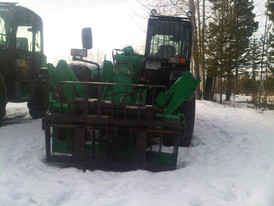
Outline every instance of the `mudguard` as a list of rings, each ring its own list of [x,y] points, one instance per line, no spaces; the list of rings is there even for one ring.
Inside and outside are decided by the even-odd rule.
[[[165,92],[162,92],[156,97],[155,102],[158,107],[164,108],[165,112],[165,114],[172,114],[178,107],[184,103],[184,101],[190,100],[194,93],[200,81],[200,77],[196,80],[194,79],[192,75],[189,71],[185,71],[181,77]]]

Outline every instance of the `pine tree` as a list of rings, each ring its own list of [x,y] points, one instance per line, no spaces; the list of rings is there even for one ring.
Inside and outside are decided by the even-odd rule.
[[[250,43],[250,37],[252,36],[253,32],[257,30],[258,26],[258,22],[254,22],[255,14],[251,12],[254,9],[253,2],[249,2],[248,0],[235,0],[234,3],[232,10],[232,20],[231,24],[232,26],[231,30],[233,31],[233,35],[231,39],[231,47],[235,49],[233,51],[232,53],[233,57],[232,62],[232,66],[235,71],[235,75],[236,85],[235,92],[238,93],[238,77],[241,72],[242,74],[241,68],[246,68],[242,66],[246,64],[250,49],[249,45]]]
[[[268,14],[269,18],[273,23],[274,21],[274,2],[272,1],[268,1],[267,8],[269,12]]]
[[[212,21],[209,26],[209,29],[211,38],[218,40],[216,41],[209,41],[208,49],[210,49],[208,53],[211,57],[217,58],[214,62],[218,62],[219,68],[219,74],[221,78],[225,77],[227,85],[226,86],[226,100],[229,100],[231,95],[232,89],[232,81],[233,77],[236,77],[236,81],[237,83],[238,76],[241,71],[240,70],[247,61],[247,56],[249,52],[249,48],[250,38],[254,32],[258,27],[258,23],[254,21],[255,15],[252,11],[254,8],[253,1],[245,0],[229,0],[225,1],[219,0],[209,0],[213,4],[212,9],[215,13]],[[218,55],[215,53],[218,52]]]
[[[229,49],[229,38],[230,34],[228,25],[229,25],[229,7],[228,1],[215,0],[211,0],[212,4],[212,10],[215,11],[212,21],[209,25],[209,32],[207,36],[208,42],[206,52],[208,56],[207,61],[206,60],[208,66],[207,71],[206,89],[205,94],[205,99],[207,99],[207,95],[210,94],[210,90],[214,81],[213,80],[214,78],[219,77],[221,81],[220,82],[220,103],[222,103],[222,97],[223,89],[222,80],[225,75],[229,70],[230,64],[228,64],[227,53]]]
[[[266,92],[266,96],[270,94],[271,95],[273,94],[274,90],[274,53],[274,34],[270,32],[268,32],[268,37],[266,43],[266,62],[265,66],[266,68],[266,72],[265,76],[266,76],[265,88]]]
[[[259,72],[261,60],[261,43],[254,35],[251,39],[250,44],[250,51],[248,54],[246,66],[247,68],[251,68],[251,78],[252,92],[253,102],[255,99],[255,97],[258,92],[258,90],[256,78],[257,77],[259,76]]]
[[[268,55],[268,60],[270,71],[273,77],[274,73],[274,67],[273,69],[274,61],[274,28],[272,25],[272,32],[269,32],[268,45],[268,50],[269,48]],[[269,1],[267,5],[269,19],[274,23],[274,2],[272,1],[271,0],[271,4],[270,1]]]

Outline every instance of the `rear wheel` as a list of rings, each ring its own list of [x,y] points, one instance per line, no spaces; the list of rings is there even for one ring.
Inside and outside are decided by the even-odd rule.
[[[44,117],[46,110],[47,112],[48,106],[49,100],[48,100],[49,82],[47,81],[42,81],[44,82],[39,82],[36,87],[35,92],[31,99],[28,103],[29,113],[33,119],[36,119]]]
[[[184,134],[179,140],[179,142],[180,146],[187,147],[190,145],[192,139],[194,127],[195,117],[195,107],[196,103],[195,96],[194,94],[190,101],[187,101],[182,104],[177,110],[177,112],[183,113],[185,117],[186,124],[186,128],[184,129],[182,129],[184,133]]]
[[[6,112],[7,96],[6,97],[7,91],[7,90],[4,78],[2,74],[0,74],[0,119],[1,121],[4,116],[5,116]]]
[[[182,136],[180,137],[179,138],[179,145],[185,147],[189,147],[189,146],[191,142],[194,128],[195,116],[195,94],[191,99],[191,100],[185,102],[173,113],[177,114],[178,112],[184,114],[186,125],[185,129],[184,127],[181,128],[181,132]],[[164,145],[169,146],[175,145],[174,144],[173,139],[167,135],[164,135],[164,140],[163,138]]]

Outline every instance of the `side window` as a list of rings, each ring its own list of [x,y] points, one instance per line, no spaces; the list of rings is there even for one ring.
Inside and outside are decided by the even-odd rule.
[[[30,32],[31,27],[29,26],[19,26],[17,30],[16,39],[16,49],[26,51],[32,51],[32,32]]]
[[[5,27],[5,23],[4,18],[3,20],[0,16],[0,42],[1,46],[3,44],[5,44],[6,40],[6,34]]]
[[[42,39],[41,35],[41,31],[39,30],[37,30],[35,34],[35,52],[40,52],[38,53],[42,52],[42,40],[41,37]]]
[[[21,17],[19,23],[18,21],[18,26],[16,34],[16,49],[18,49],[20,51],[25,51],[32,52],[33,50],[33,15],[32,15],[29,13],[23,13]]]

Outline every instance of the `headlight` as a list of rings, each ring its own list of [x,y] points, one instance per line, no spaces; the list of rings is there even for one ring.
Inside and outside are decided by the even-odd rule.
[[[150,69],[157,70],[161,67],[161,63],[160,62],[148,61],[147,60],[145,67],[147,68],[145,69]]]
[[[192,17],[192,12],[190,11],[189,10],[186,14],[189,19]]]
[[[157,13],[156,9],[152,9],[151,11],[151,15],[154,16],[157,14]]]

